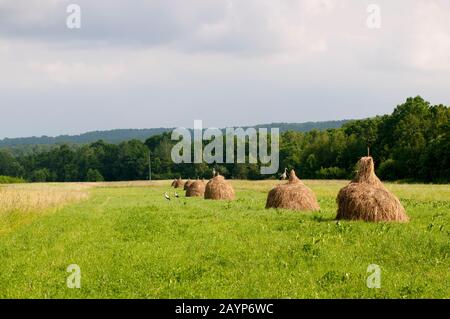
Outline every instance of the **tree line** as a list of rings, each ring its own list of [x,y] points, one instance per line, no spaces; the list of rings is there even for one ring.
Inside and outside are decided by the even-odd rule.
[[[396,107],[392,114],[365,119],[346,122],[342,127],[324,130],[312,130],[308,132],[287,131],[280,134],[280,171],[293,168],[301,178],[331,179],[347,179],[353,176],[357,160],[369,151],[376,163],[377,174],[384,180],[399,180],[444,183],[450,181],[450,108],[443,105],[432,105],[420,97],[415,97]],[[141,180],[149,178],[149,157],[153,179],[190,178],[210,178],[213,167],[228,178],[245,179],[260,179],[277,177],[260,174],[260,164],[174,164],[171,159],[171,150],[176,141],[172,141],[170,132],[152,136],[144,141],[132,140],[114,144],[100,140],[86,145],[72,145],[64,144],[37,151],[16,154],[4,149],[0,151],[0,175],[21,178],[33,182],[113,181],[126,180]]]
[[[144,141],[149,137],[167,132],[171,132],[174,128],[151,128],[149,129],[116,129],[112,130],[87,132],[79,135],[61,135],[54,137],[45,136],[37,137],[30,137],[8,138],[0,139],[0,148],[7,148],[11,150],[15,153],[22,153],[34,151],[34,150],[48,148],[57,144],[86,144],[95,142],[99,140],[115,144],[134,139]],[[337,121],[306,122],[302,123],[281,123],[261,124],[249,127],[260,128],[258,127],[269,128],[274,127],[278,128],[281,133],[289,130],[305,132],[315,129],[320,129],[339,128],[349,120],[339,120]]]

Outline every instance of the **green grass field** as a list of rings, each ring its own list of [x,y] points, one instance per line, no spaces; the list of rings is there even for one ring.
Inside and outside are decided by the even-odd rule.
[[[8,210],[0,213],[0,298],[450,298],[450,185],[412,185],[386,184],[403,202],[411,221],[407,224],[350,222],[336,222],[334,218],[336,210],[335,198],[338,190],[347,183],[343,181],[304,181],[316,193],[322,209],[319,213],[303,213],[264,209],[267,191],[278,181],[232,181],[238,197],[235,202],[207,201],[196,198],[182,198],[166,201],[162,194],[169,189],[169,180],[151,183],[87,185],[83,190],[89,197],[60,206],[36,211]],[[369,289],[366,284],[368,264],[378,264],[381,268],[381,289]],[[81,289],[69,289],[65,283],[69,274],[66,270],[70,264],[78,264],[81,270]],[[22,185],[19,192],[25,192],[40,185]],[[47,186],[56,189],[68,186],[55,184]],[[0,202],[4,191],[0,188]]]

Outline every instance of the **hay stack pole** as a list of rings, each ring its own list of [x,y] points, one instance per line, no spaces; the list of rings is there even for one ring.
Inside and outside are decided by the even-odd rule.
[[[205,199],[222,200],[235,200],[235,193],[233,188],[231,184],[227,181],[226,181],[224,177],[217,173],[215,177],[210,180],[206,185],[204,197]]]
[[[373,158],[369,156],[360,159],[358,163],[358,171],[354,179],[345,187],[340,190],[337,197],[338,209],[336,219],[361,220],[374,222],[385,221],[407,222],[409,219],[405,212],[404,208],[396,196],[386,189],[385,187],[375,174]]]
[[[186,197],[203,197],[205,192],[205,183],[201,180],[197,180],[193,182],[192,182],[186,191]]]
[[[320,207],[317,201],[315,194],[299,179],[297,177],[294,170],[291,170],[288,182],[283,184],[279,184],[268,193],[266,208],[280,208],[299,211],[316,211],[320,209]]]

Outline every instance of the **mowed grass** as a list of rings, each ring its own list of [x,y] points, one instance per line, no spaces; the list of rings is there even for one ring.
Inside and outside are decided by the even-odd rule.
[[[40,215],[51,212],[53,210],[72,202],[76,202],[87,198],[88,194],[85,190],[90,186],[81,184],[61,184],[45,185],[41,184],[25,185],[18,184],[0,188],[0,234],[13,231],[15,228],[32,220]]]
[[[0,220],[0,285],[0,298],[450,298],[450,185],[412,185],[386,184],[402,201],[411,220],[408,224],[349,222],[336,222],[334,218],[336,210],[335,196],[346,181],[304,181],[317,195],[322,211],[314,213],[264,209],[267,191],[278,181],[232,181],[238,197],[234,202],[208,201],[196,198],[184,198],[184,192],[179,190],[181,198],[175,199],[169,181],[150,183],[87,184],[83,191],[89,192],[89,198],[61,206],[15,215],[17,220],[10,225],[5,223],[7,211]],[[78,264],[81,270],[81,289],[69,289],[65,283],[69,273],[65,271],[70,264]],[[369,264],[378,264],[381,269],[381,289],[369,289],[366,284]],[[40,185],[44,187],[61,188],[70,193],[70,187],[62,185]],[[169,203],[163,196],[164,191],[170,191],[172,199]],[[37,186],[25,185],[20,190],[26,192]],[[0,203],[4,190],[0,188]]]

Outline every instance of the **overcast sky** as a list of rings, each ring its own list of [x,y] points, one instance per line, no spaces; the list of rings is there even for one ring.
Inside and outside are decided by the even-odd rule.
[[[434,104],[450,104],[450,0],[440,0],[202,0],[0,0],[0,138],[37,135],[72,134],[105,129],[192,126],[194,119],[202,119],[205,126],[245,125],[275,122],[299,122],[359,118],[389,113],[409,96],[421,95]],[[67,7],[71,2],[81,6],[81,29],[70,29],[66,27]],[[368,4],[378,4],[381,10],[381,29],[372,29],[367,26]]]

